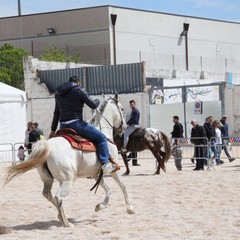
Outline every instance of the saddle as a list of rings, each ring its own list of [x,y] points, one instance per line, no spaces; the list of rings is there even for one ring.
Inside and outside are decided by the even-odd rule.
[[[78,134],[76,131],[70,128],[64,128],[57,131],[55,137],[63,137],[67,140],[68,140],[72,147],[78,150],[85,151],[91,151],[96,152],[97,150],[96,143],[79,135]]]
[[[145,129],[141,127],[137,128],[136,128],[130,136],[135,137],[143,137],[145,133]]]

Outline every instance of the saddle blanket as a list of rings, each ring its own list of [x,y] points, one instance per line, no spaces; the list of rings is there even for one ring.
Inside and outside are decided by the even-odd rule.
[[[84,151],[91,151],[96,152],[97,148],[95,143],[94,142],[80,136],[78,134],[75,130],[69,128],[65,128],[57,131],[55,136],[53,137],[63,137],[67,140],[68,140],[72,147],[79,150]]]

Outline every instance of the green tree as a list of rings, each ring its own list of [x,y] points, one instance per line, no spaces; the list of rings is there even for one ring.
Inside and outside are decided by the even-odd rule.
[[[65,62],[66,58],[65,55],[64,50],[61,50],[57,49],[57,48],[54,44],[50,44],[45,50],[43,54],[44,55],[41,55],[39,59],[43,61],[47,61],[51,62],[49,61],[58,62]]]
[[[11,45],[10,44],[6,44],[1,47],[0,48],[0,81],[17,88],[24,90],[24,82],[23,61],[23,56],[27,56],[27,52],[24,50],[19,48],[15,48]]]
[[[73,56],[66,57],[66,62],[82,63],[85,63],[86,61],[87,60],[82,58],[79,50],[77,49]]]
[[[66,56],[64,50],[60,50],[53,44],[49,44],[47,48],[44,51],[43,55],[41,55],[39,59],[43,61],[63,62],[68,62],[81,63],[86,62],[81,58],[80,54],[80,51],[78,50],[75,52],[73,56]]]

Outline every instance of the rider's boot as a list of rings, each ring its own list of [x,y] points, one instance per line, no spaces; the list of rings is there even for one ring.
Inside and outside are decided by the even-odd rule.
[[[120,169],[120,165],[119,164],[115,162],[114,158],[111,155],[109,161],[102,165],[103,174],[105,174],[109,173],[114,172]]]
[[[106,163],[102,165],[103,174],[105,174],[113,172],[118,169],[115,168],[117,168],[116,165],[115,165],[109,161],[107,162]]]

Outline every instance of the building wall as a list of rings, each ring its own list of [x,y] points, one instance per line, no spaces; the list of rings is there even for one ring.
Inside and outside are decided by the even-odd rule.
[[[233,72],[239,72],[240,60],[239,56],[240,52],[240,44],[238,40],[240,36],[240,24],[227,22],[196,18],[183,16],[171,15],[154,12],[150,12],[117,8],[112,8],[111,11],[118,15],[116,27],[117,59],[119,64],[123,63],[136,62],[137,60],[146,61],[148,69],[167,69],[186,70],[185,65],[185,37],[179,37],[183,29],[183,23],[189,23],[188,39],[189,71],[195,71],[224,72],[228,71]]]
[[[37,121],[47,137],[49,133],[55,104],[54,98],[54,94],[50,94],[45,85],[40,83],[40,80],[37,75],[38,70],[63,69],[68,68],[81,67],[85,66],[81,64],[45,62],[29,57],[24,60],[25,90],[27,94],[28,101],[27,102],[27,121]],[[183,120],[182,102],[165,104],[165,106],[150,105],[149,91],[146,88],[146,91],[141,93],[121,94],[120,97],[120,101],[124,109],[124,114],[127,119],[131,110],[129,107],[129,100],[134,99],[141,114],[140,121],[141,126],[146,127],[154,127],[158,128],[170,136],[169,134],[172,127],[172,116],[176,114],[180,116],[182,122]],[[204,102],[204,108],[203,115],[197,117],[192,115],[194,113],[189,113],[186,120],[189,127],[189,121],[193,118],[197,118],[201,123],[206,116],[211,115],[218,119],[223,114],[228,115],[229,131],[230,136],[240,136],[240,108],[238,102],[238,97],[240,94],[240,86],[226,85],[223,98],[225,109],[220,109],[220,103],[213,105],[212,102]],[[92,116],[92,112],[90,108],[84,107],[83,115],[85,120],[90,120]],[[186,104],[189,105],[189,112],[193,112],[193,101]],[[103,97],[98,95],[92,97],[103,100]],[[184,76],[190,80],[191,73],[189,73],[189,76]],[[178,114],[176,109],[182,113]]]
[[[54,43],[58,48],[62,49],[71,54],[79,49],[82,57],[89,63],[98,64],[109,64],[113,63],[113,31],[110,14],[117,14],[116,28],[116,52],[117,64],[123,64],[142,61],[146,62],[147,71],[148,77],[162,77],[159,70],[169,70],[186,71],[185,37],[180,36],[183,30],[183,23],[189,23],[188,40],[188,45],[189,71],[203,71],[213,73],[220,73],[231,72],[235,74],[237,79],[240,72],[240,23],[220,21],[154,12],[110,6],[97,7],[80,9],[49,13],[29,15],[19,17],[3,18],[0,19],[0,44],[10,43],[18,47],[24,47],[37,58],[49,43]],[[49,35],[46,28],[53,27],[56,31],[56,34]]]
[[[103,7],[98,8],[93,8],[78,10],[56,12],[21,16],[22,17],[9,17],[0,19],[0,32],[4,34],[0,34],[0,44],[9,43],[17,47],[22,47],[35,57],[39,57],[43,52],[44,49],[50,44],[55,44],[58,48],[63,50],[70,55],[74,54],[78,50],[81,52],[81,57],[89,63],[100,64],[109,64],[109,28],[108,9]],[[54,34],[49,34],[46,28],[52,28],[57,32]]]
[[[70,63],[70,65],[65,63],[48,62],[40,61],[31,57],[29,57],[24,59],[25,90],[26,90],[28,100],[27,103],[27,121],[39,122],[39,127],[44,131],[46,138],[50,132],[51,123],[53,115],[55,104],[54,94],[50,94],[45,84],[40,83],[40,79],[39,79],[37,74],[38,70],[48,70],[83,67],[88,65]],[[129,101],[133,99],[137,102],[137,106],[141,113],[140,122],[141,125],[146,127],[149,126],[149,107],[148,93],[142,93],[120,94],[120,101],[124,109],[124,114],[126,118],[129,116],[131,110],[129,106]],[[91,119],[93,114],[92,110],[85,105],[83,112],[83,117],[87,122]],[[101,102],[104,99],[102,95],[94,95],[93,98],[99,98]],[[68,79],[65,80],[68,81]]]

